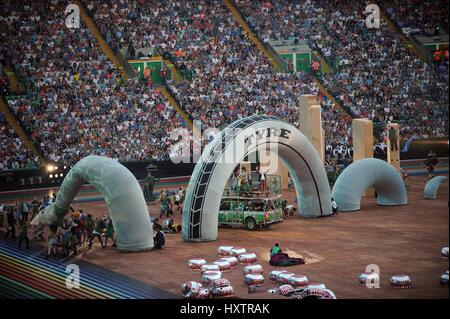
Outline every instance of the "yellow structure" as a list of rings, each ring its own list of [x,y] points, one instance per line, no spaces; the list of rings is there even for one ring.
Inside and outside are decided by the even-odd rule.
[[[321,106],[318,104],[316,95],[302,95],[300,98],[299,110],[300,124],[300,130],[308,139],[313,145],[317,151],[319,156],[323,163],[325,154],[324,145],[324,136],[322,127],[321,112]]]
[[[400,171],[400,133],[399,124],[395,123],[390,123],[392,124],[387,124],[386,128],[387,144],[387,160],[399,173]],[[395,140],[396,145],[392,144],[390,137],[390,133],[389,132],[392,127],[395,131],[396,137],[396,142]]]

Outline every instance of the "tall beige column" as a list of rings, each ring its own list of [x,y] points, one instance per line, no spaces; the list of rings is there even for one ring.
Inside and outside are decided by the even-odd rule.
[[[357,119],[353,119],[352,123],[353,147],[353,161],[365,158],[373,158],[373,123],[371,120],[363,118],[359,118]]]
[[[399,124],[397,123],[389,123],[391,124],[387,124],[386,128],[387,144],[387,160],[399,173],[400,171],[400,131]],[[389,137],[389,132],[391,128],[393,128],[397,137],[396,143],[397,143],[396,148],[395,145],[391,145],[391,141]]]
[[[373,158],[373,123],[371,120],[364,118],[359,118],[357,119],[353,119],[352,124],[353,146],[353,162],[361,159],[368,158]],[[368,188],[363,196],[374,196],[374,188]]]
[[[321,111],[321,107],[319,104],[315,95],[302,95],[300,98],[299,108],[300,126],[300,130],[308,139],[313,145],[317,151],[319,156],[323,163],[324,159],[325,150],[324,143],[324,131],[322,128]]]

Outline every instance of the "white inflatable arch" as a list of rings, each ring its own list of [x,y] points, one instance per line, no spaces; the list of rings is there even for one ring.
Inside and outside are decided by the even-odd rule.
[[[134,252],[150,250],[153,246],[153,232],[147,207],[140,185],[132,173],[117,161],[109,158],[98,156],[87,156],[74,165],[65,177],[57,195],[56,201],[33,219],[32,224],[36,225],[41,224],[50,225],[62,219],[69,211],[70,204],[85,183],[91,183],[104,197],[109,210],[117,238],[117,246],[119,251],[126,252]]]
[[[436,199],[438,189],[441,183],[448,179],[447,178],[446,176],[436,176],[432,178],[426,183],[426,184],[424,188],[424,198],[427,199]]]
[[[326,216],[332,214],[330,189],[324,166],[316,150],[308,140],[297,128],[273,116],[259,115],[253,115],[236,121],[222,131],[206,147],[195,167],[188,186],[183,211],[183,238],[187,241],[211,241],[217,239],[218,221],[218,215],[221,199],[228,179],[237,165],[247,156],[253,154],[257,151],[269,148],[271,152],[276,152],[286,165],[295,185],[300,215],[304,217],[315,217]]]
[[[374,158],[365,158],[354,162],[344,169],[337,179],[333,188],[332,195],[338,206],[338,210],[343,212],[360,210],[360,204],[362,196],[366,189],[370,187],[376,188],[377,196],[377,204],[385,206],[407,205],[407,193],[405,185],[400,175],[392,165],[382,160]]]

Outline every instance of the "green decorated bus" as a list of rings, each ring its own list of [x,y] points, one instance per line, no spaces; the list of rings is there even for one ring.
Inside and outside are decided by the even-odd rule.
[[[264,188],[261,188],[258,182],[253,180],[247,185],[242,183],[239,184],[230,179],[224,193],[219,210],[218,222],[220,226],[243,226],[248,230],[255,230],[259,228],[267,228],[274,224],[283,222],[283,202],[281,198],[281,184],[279,176],[272,175],[268,175],[266,179],[267,181]]]

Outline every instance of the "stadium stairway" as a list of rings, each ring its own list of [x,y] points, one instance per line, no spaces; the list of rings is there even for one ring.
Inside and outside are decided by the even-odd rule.
[[[9,92],[12,93],[21,93],[24,91],[23,87],[15,73],[15,72],[11,66],[7,66],[6,68],[5,66],[5,72],[9,80]]]
[[[182,118],[187,125],[192,131],[193,125],[192,121],[189,117],[182,109],[178,102],[176,100],[168,90],[166,86],[160,86],[161,92],[166,99],[167,99],[170,104]]]
[[[348,121],[352,121],[353,117],[347,112],[341,104],[341,103],[337,101],[334,97],[325,87],[321,82],[321,81],[317,79],[317,84],[320,90],[323,95],[327,96],[328,99],[334,104],[334,108],[340,110],[343,114],[344,118]]]
[[[11,126],[15,131],[21,140],[24,145],[36,155],[38,156],[40,161],[42,165],[45,165],[46,161],[43,156],[38,150],[34,144],[27,135],[8,106],[3,97],[0,97],[0,112],[4,114],[6,119]]]
[[[405,35],[396,24],[387,14],[384,9],[382,5],[378,3],[378,5],[380,8],[380,19],[386,21],[387,25],[387,26],[391,32],[395,33],[400,39],[403,44],[407,49],[424,63],[428,63],[428,58],[420,51],[416,48],[416,47]]]
[[[275,71],[281,71],[281,66],[273,55],[267,50],[263,44],[259,39],[252,31],[249,26],[241,15],[234,3],[230,0],[224,0],[224,4],[229,10],[235,19],[239,24],[248,38],[261,52],[271,64]]]
[[[271,52],[268,51],[259,39],[253,32],[240,13],[234,3],[230,0],[224,0],[224,3],[246,34],[249,39],[261,52],[269,61],[273,67],[275,71],[281,71],[281,66]],[[323,95],[325,95],[334,103],[335,107],[342,111],[344,115],[346,120],[352,120],[352,117],[332,95],[328,91],[320,82],[318,79],[317,83]],[[329,68],[328,64],[320,55],[316,55],[320,58],[321,62]]]
[[[85,7],[81,0],[75,0],[74,3],[77,4],[80,9],[80,17],[83,23],[89,28],[96,39],[98,43],[100,48],[107,58],[111,60],[115,66],[121,73],[124,79],[126,80],[128,79],[128,75],[117,57],[114,53],[112,49],[109,47],[101,34],[92,18],[89,16]]]

